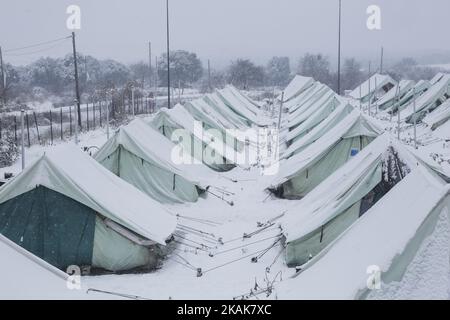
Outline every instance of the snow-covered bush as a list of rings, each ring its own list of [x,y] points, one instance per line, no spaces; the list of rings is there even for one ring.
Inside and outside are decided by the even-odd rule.
[[[17,159],[19,154],[18,153],[18,149],[13,135],[9,132],[4,132],[3,136],[2,134],[2,139],[0,139],[0,167],[4,167],[11,166]]]

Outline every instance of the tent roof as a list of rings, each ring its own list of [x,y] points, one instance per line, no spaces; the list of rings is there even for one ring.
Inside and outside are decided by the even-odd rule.
[[[423,119],[424,124],[425,123],[434,129],[436,129],[439,125],[444,123],[445,122],[449,119],[450,119],[450,99],[448,99],[441,105]]]
[[[122,126],[115,134],[96,154],[94,158],[100,162],[113,153],[119,146],[123,146],[127,150],[139,157],[165,170],[180,176],[205,190],[209,185],[210,181],[216,174],[206,166],[193,160],[188,164],[176,164],[172,159],[172,154],[175,144],[165,137],[142,120],[138,118],[134,120],[126,126]]]
[[[217,93],[214,93],[205,95],[203,98],[206,102],[220,114],[237,128],[248,128],[247,120],[230,109],[222,100]]]
[[[399,84],[397,84],[393,87],[384,95],[376,102],[380,106],[390,102],[398,96],[401,97],[412,88],[413,88],[415,84],[414,81],[410,80],[401,80]]]
[[[317,298],[326,299],[352,299],[364,297],[367,292],[368,267],[374,265],[378,266],[382,272],[382,282],[400,281],[404,274],[406,268],[416,254],[432,223],[436,220],[441,210],[440,206],[447,206],[448,213],[450,202],[450,189],[429,171],[420,169],[414,171],[409,174],[357,221],[309,263],[297,277],[280,284],[277,288],[278,297],[282,299],[313,299]]]
[[[393,147],[400,157],[409,168],[415,167],[418,162],[415,157],[386,133],[377,138],[353,158],[331,175],[301,200],[299,201],[298,206],[302,210],[293,210],[284,216],[283,225],[288,242],[301,238],[325,224],[333,219],[339,211],[338,208],[348,206],[347,199],[351,199],[353,195],[358,193],[357,187],[363,184],[364,180],[374,174],[381,174],[378,170],[384,158],[384,155],[389,147]]]
[[[312,86],[314,82],[315,82],[313,78],[309,77],[305,77],[300,75],[296,75],[292,81],[287,86],[284,91],[284,102],[287,102],[294,98],[300,94],[305,90],[311,86]],[[281,101],[281,95],[276,98]]]
[[[317,81],[314,85],[309,88],[304,92],[292,100],[285,106],[289,109],[290,117],[293,118],[301,114],[306,109],[313,104],[322,98],[326,94],[334,93],[329,87]]]
[[[158,203],[134,187],[113,174],[93,159],[73,145],[57,146],[49,150],[41,157],[30,165],[14,179],[0,188],[0,203],[7,201],[31,190],[38,186],[43,186],[66,196],[89,207],[104,216],[148,239],[164,245],[166,240],[174,231],[177,219]]]
[[[362,135],[365,136],[376,137],[383,132],[371,119],[355,109],[351,114],[341,121],[337,126],[330,130],[314,143],[309,146],[299,153],[286,160],[282,160],[283,162],[280,166],[280,170],[276,178],[271,184],[270,188],[276,187],[292,178],[319,160],[343,138],[349,138]]]
[[[361,98],[363,99],[370,94],[375,91],[377,91],[384,86],[389,83],[395,85],[396,81],[389,76],[388,75],[374,74],[368,79],[350,93],[350,96],[355,99],[359,99]],[[376,81],[377,86],[375,89],[375,83]],[[369,88],[370,86],[370,90],[369,92]]]
[[[288,158],[306,147],[323,136],[326,133],[333,128],[338,125],[338,123],[351,113],[355,109],[349,104],[340,104],[330,115],[320,123],[314,127],[311,131],[301,138],[291,144],[288,149],[284,151],[282,158]],[[290,132],[289,133],[286,140],[292,140],[295,136],[297,130],[303,127],[303,123],[302,125]]]

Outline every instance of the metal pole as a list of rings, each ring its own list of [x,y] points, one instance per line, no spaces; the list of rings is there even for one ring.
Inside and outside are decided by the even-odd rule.
[[[341,6],[341,2],[343,1],[339,0],[339,18],[338,37],[338,85],[337,92],[339,96],[341,93]]]
[[[82,129],[81,118],[80,95],[79,88],[78,66],[77,61],[76,45],[75,36],[75,32],[72,32],[73,55],[74,65],[75,83],[76,95],[76,99],[77,103],[76,107],[78,115],[78,124]]]
[[[375,75],[375,88],[374,92],[375,102],[375,114],[379,113],[378,112],[378,108],[377,93],[377,78]]]
[[[169,18],[169,0],[166,0],[166,5],[167,33],[167,78],[168,100],[168,107],[170,110],[171,106],[171,93],[170,89],[171,85],[170,78],[170,37]]]
[[[371,62],[369,62],[369,74],[368,93],[369,99],[368,104],[368,113],[370,116],[371,100]]]
[[[75,144],[78,145],[78,134],[79,124],[79,120],[78,116],[79,118],[78,112],[75,112]],[[78,103],[78,101],[77,100],[73,101],[75,102],[75,108],[77,107]]]
[[[135,98],[134,91],[134,87],[131,87],[132,99],[132,114],[134,118],[135,115]]]
[[[107,131],[107,139],[109,140],[110,133],[109,126],[109,104],[107,100],[106,107],[106,123],[107,129],[106,127]],[[111,104],[112,102],[112,96],[111,98]]]
[[[383,74],[383,65],[384,53],[384,49],[385,48],[381,47],[381,52],[380,67],[380,74]]]
[[[414,129],[414,148],[416,149],[418,148],[417,143],[417,139],[416,122],[416,90],[414,86],[413,89],[413,109],[414,113],[413,117]]]
[[[151,89],[152,85],[152,46],[150,41],[149,43],[149,89]]]
[[[210,61],[208,58],[208,89],[210,93],[212,91],[211,82],[211,72]]]
[[[359,98],[360,104],[360,111],[362,111],[362,83],[359,87],[359,94],[360,100]]]
[[[25,112],[23,108],[21,111],[21,154],[22,170],[26,169],[25,168],[25,139],[24,120],[24,114]]]
[[[279,113],[278,124],[277,129],[280,130],[281,124],[282,113],[284,98],[284,90],[281,95],[280,108]]]
[[[400,139],[400,109],[399,102],[400,88],[400,84],[398,85],[397,98],[396,97],[397,105],[397,113],[398,117],[397,122],[397,131],[398,129],[397,137],[399,141]]]
[[[4,98],[6,84],[5,83],[5,79],[4,64],[3,62],[2,49],[0,45],[0,78],[1,76],[0,83],[0,107],[4,107],[5,101],[5,96]]]

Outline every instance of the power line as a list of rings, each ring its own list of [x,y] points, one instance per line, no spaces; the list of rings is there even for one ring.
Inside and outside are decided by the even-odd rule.
[[[57,47],[62,43],[57,43],[57,44],[46,48],[34,51],[22,53],[14,54],[5,54],[5,56],[12,57],[18,57],[32,55],[34,54],[43,52],[48,51]]]
[[[56,39],[43,42],[27,46],[14,48],[10,49],[4,50],[5,53],[8,52],[18,51],[31,48],[38,47],[44,45],[53,43],[71,38],[71,36],[67,36],[65,37]]]

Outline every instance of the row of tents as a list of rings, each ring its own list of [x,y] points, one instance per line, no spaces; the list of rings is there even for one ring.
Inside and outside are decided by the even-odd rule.
[[[184,107],[179,105],[172,109],[164,109],[151,119],[136,119],[117,130],[92,158],[74,145],[58,146],[45,151],[44,155],[29,165],[16,177],[0,188],[0,232],[2,243],[0,257],[6,255],[6,246],[9,251],[17,249],[17,255],[35,256],[40,265],[50,265],[49,270],[56,268],[63,271],[72,266],[80,266],[85,272],[121,272],[153,269],[159,265],[170,248],[177,225],[176,215],[166,208],[165,204],[193,202],[214,188],[220,173],[231,169],[235,164],[227,163],[207,166],[202,160],[205,153],[221,153],[220,148],[208,147],[207,139],[218,139],[228,129],[246,128],[260,124],[261,116],[258,104],[230,86],[189,103]],[[199,142],[200,154],[182,154],[183,162],[177,163],[173,154],[178,152],[171,133],[177,129],[182,129]],[[205,129],[216,129],[217,136],[198,135],[192,127],[195,121],[200,121]],[[222,145],[228,148],[239,149],[242,142],[235,139],[229,146],[225,140]],[[13,267],[2,263],[1,269]]]

